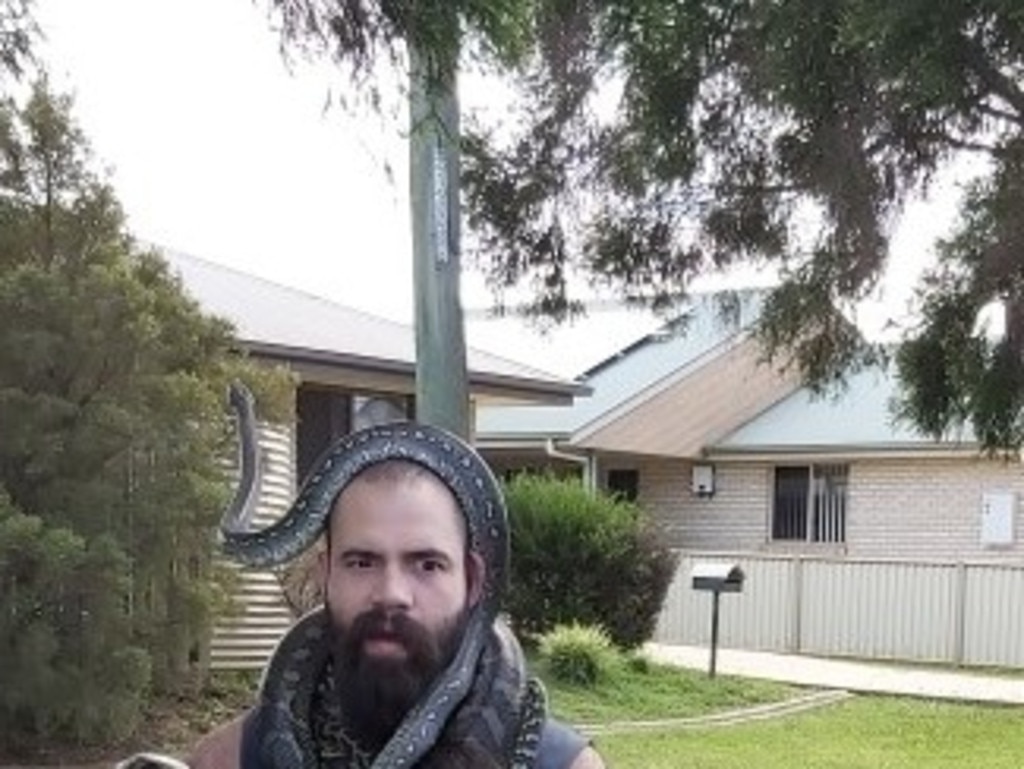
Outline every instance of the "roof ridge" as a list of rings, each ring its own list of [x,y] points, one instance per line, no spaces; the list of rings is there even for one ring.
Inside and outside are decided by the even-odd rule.
[[[303,288],[299,288],[288,284],[229,265],[174,248],[151,243],[150,246],[164,256],[171,254],[175,258],[187,259],[218,270],[236,275],[272,286],[276,289],[283,290],[306,299],[340,308],[372,320],[406,328],[413,328],[413,324],[400,321],[320,295]]]
[[[188,260],[197,264],[270,286],[276,290],[285,291],[297,297],[351,313],[373,322],[415,334],[415,323],[399,321],[322,296],[305,289],[294,287],[263,276],[252,273],[230,265],[226,265],[188,252],[150,242],[146,242],[147,246],[157,251],[173,269],[172,259]],[[536,377],[554,381],[575,382],[578,378],[562,376],[526,363],[494,353],[489,350],[466,344],[466,351],[522,370]]]

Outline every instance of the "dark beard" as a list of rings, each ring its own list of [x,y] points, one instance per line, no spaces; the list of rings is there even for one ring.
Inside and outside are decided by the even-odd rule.
[[[461,612],[436,635],[403,613],[374,609],[357,616],[349,627],[332,628],[337,689],[345,719],[352,732],[351,736],[365,749],[375,754],[386,744],[407,713],[450,662],[461,641],[466,621],[466,612]],[[364,644],[370,638],[386,638],[400,643],[407,652],[403,659],[373,658],[364,653]]]

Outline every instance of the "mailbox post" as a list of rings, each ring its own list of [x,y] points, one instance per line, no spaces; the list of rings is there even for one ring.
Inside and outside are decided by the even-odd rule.
[[[691,573],[692,589],[712,592],[711,643],[709,670],[709,677],[715,677],[719,628],[719,601],[721,593],[726,592],[738,593],[742,591],[744,573],[738,565],[727,563],[699,563],[694,566]]]

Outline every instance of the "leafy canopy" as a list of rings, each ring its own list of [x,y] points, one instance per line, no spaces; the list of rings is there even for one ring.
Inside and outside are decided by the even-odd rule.
[[[150,692],[176,688],[197,667],[213,616],[225,597],[225,582],[214,562],[214,530],[229,490],[225,461],[234,443],[225,412],[228,381],[243,376],[264,393],[282,384],[274,372],[260,372],[237,355],[231,330],[225,322],[203,315],[156,255],[139,248],[125,231],[123,214],[108,184],[93,172],[87,142],[72,118],[70,99],[50,93],[45,79],[34,86],[27,101],[0,100],[0,408],[0,657],[17,675],[0,687],[0,748],[98,739],[130,733]]]
[[[561,319],[580,308],[570,290],[574,274],[640,302],[664,307],[681,297],[696,276],[746,262],[774,266],[782,279],[767,304],[759,331],[769,356],[794,353],[808,383],[823,387],[878,356],[847,321],[844,311],[871,292],[889,259],[889,237],[904,202],[959,152],[985,157],[992,175],[975,189],[964,212],[963,232],[942,247],[943,265],[921,286],[921,323],[897,358],[908,390],[902,414],[935,435],[968,422],[990,448],[1020,446],[1021,277],[1020,172],[1024,123],[1024,6],[1017,0],[574,0],[484,2],[434,0],[271,0],[284,20],[284,43],[310,45],[350,66],[361,84],[385,51],[396,62],[404,39],[448,63],[460,50],[508,77],[518,88],[522,111],[500,125],[471,125],[464,138],[464,196],[477,254],[496,288],[530,285],[533,312]],[[973,329],[978,309],[994,299],[1005,303],[1009,320],[1005,341],[993,346]]]

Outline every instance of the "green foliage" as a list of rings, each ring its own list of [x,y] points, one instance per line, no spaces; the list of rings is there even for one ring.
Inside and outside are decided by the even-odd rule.
[[[632,651],[626,655],[625,660],[627,668],[631,671],[638,674],[646,674],[650,672],[652,668],[652,663],[649,657],[642,653]]]
[[[408,43],[416,47],[427,66],[428,75],[433,79],[446,77],[461,56],[466,37],[479,52],[479,59],[509,66],[521,60],[530,49],[534,19],[539,4],[526,0],[419,0],[415,2],[383,2],[376,0],[348,0],[343,3],[323,3],[316,0],[268,0],[268,4],[287,50],[309,56],[326,56],[347,69],[356,83],[369,92],[371,105],[379,106],[381,99],[377,78],[371,77],[383,63],[397,69],[407,58]]]
[[[117,739],[127,736],[137,724],[150,682],[150,654],[129,642],[131,625],[122,605],[129,588],[130,563],[126,555],[109,535],[87,539],[66,528],[49,526],[40,518],[18,512],[5,494],[0,496],[0,655],[4,660],[4,685],[0,690],[0,745],[8,749],[25,748],[32,740],[47,742]]]
[[[33,16],[33,0],[0,0],[0,69],[5,74],[19,79],[34,62],[32,47],[40,35],[38,27]]]
[[[561,682],[580,686],[592,686],[607,676],[611,667],[618,662],[618,653],[608,636],[600,627],[575,624],[558,625],[540,637],[539,648],[540,658],[546,662],[548,670],[553,677]]]
[[[768,298],[759,330],[766,354],[781,365],[795,365],[816,390],[841,383],[847,373],[885,357],[847,322],[855,305],[875,288],[889,259],[889,236],[907,198],[927,188],[938,168],[959,154],[985,158],[992,173],[972,207],[985,207],[1000,223],[985,246],[961,264],[973,285],[969,298],[938,280],[924,286],[922,323],[911,339],[904,370],[940,346],[947,354],[978,342],[978,333],[948,338],[930,310],[930,297],[972,309],[996,298],[1007,302],[1014,319],[1024,316],[1016,258],[1024,244],[1018,213],[1024,206],[1020,159],[1024,130],[1024,18],[1019,0],[771,0],[663,0],[536,3],[525,0],[432,2],[272,0],[289,46],[311,47],[349,67],[380,104],[377,81],[365,76],[381,58],[400,65],[406,43],[438,71],[471,57],[505,76],[517,91],[520,113],[496,127],[466,120],[462,176],[473,252],[499,296],[509,287],[529,286],[525,313],[562,321],[582,311],[570,288],[581,275],[631,301],[671,309],[698,275],[741,264],[772,265],[782,280]],[[902,414],[930,433],[951,427],[965,414],[988,449],[1017,449],[1022,443],[1024,333],[1014,330],[971,377],[939,373],[940,391],[913,376]]]
[[[937,437],[970,428],[988,450],[1018,450],[1024,443],[1024,367],[1021,356],[1024,349],[1024,261],[1020,257],[1024,236],[1020,213],[1024,208],[1024,143],[1020,143],[992,179],[975,184],[966,198],[961,226],[951,239],[940,243],[940,265],[928,274],[920,293],[923,321],[898,352],[897,361],[906,392],[898,412],[901,417]],[[991,335],[979,323],[979,315],[988,304],[1001,312],[1004,329],[1002,335]]]
[[[547,660],[539,656],[530,657],[530,670],[540,677],[546,688],[554,715],[573,724],[606,724],[615,722],[694,717],[793,698],[801,693],[798,687],[774,681],[754,680],[722,675],[710,678],[705,670],[687,669],[655,662],[637,655],[627,655],[625,664],[621,654],[609,661],[602,676],[594,684],[584,685],[564,681],[554,675]],[[644,659],[647,663],[642,666],[629,662],[631,658]]]
[[[66,738],[100,737],[106,728],[132,728],[139,698],[150,684],[158,691],[173,687],[196,667],[215,610],[226,598],[213,561],[213,530],[229,491],[223,463],[234,440],[225,411],[227,382],[240,376],[257,383],[262,394],[280,382],[237,357],[229,325],[201,314],[157,255],[139,250],[124,230],[123,215],[110,188],[90,170],[89,148],[71,116],[70,99],[52,95],[42,81],[22,108],[9,100],[0,104],[0,383],[0,481],[19,515],[9,519],[36,567],[52,563],[58,582],[31,582],[26,594],[41,602],[49,590],[51,607],[39,615],[25,608],[2,641],[27,656],[19,672],[47,695],[58,713],[40,710],[47,697],[15,702],[21,732],[0,731],[4,738],[58,733]],[[53,666],[69,655],[79,673]]]
[[[754,766],[764,769],[788,769],[795,765],[836,769],[918,769],[1017,769],[1024,746],[1024,712],[1019,708],[958,702],[938,702],[924,699],[866,695],[853,697],[843,703],[775,719],[758,719],[724,728],[647,730],[599,736],[597,742],[607,763],[619,769],[743,769]]]
[[[511,522],[512,557],[509,598],[505,605],[516,629],[527,637],[541,635],[557,625],[574,623],[602,626],[615,644],[623,648],[636,647],[650,637],[678,560],[675,555],[664,546],[652,521],[639,508],[598,493],[589,493],[579,482],[522,474],[506,484],[505,491]]]

